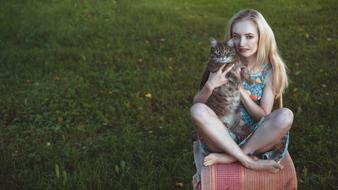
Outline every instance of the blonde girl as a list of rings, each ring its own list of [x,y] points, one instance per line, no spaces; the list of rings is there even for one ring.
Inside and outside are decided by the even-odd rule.
[[[243,82],[243,85],[239,88],[241,101],[241,117],[248,127],[246,130],[250,131],[249,136],[237,136],[234,140],[229,134],[228,130],[209,107],[204,104],[214,89],[226,83],[227,83],[226,74],[232,67],[232,65],[228,65],[223,73],[221,68],[217,73],[204,73],[200,88],[194,98],[194,103],[191,109],[191,114],[193,122],[198,130],[205,154],[204,163],[206,166],[218,163],[230,163],[236,161],[241,162],[245,167],[256,170],[266,170],[272,172],[276,172],[283,168],[279,163],[283,158],[287,151],[289,137],[288,132],[292,126],[293,118],[293,112],[286,108],[283,108],[272,111],[275,98],[281,96],[288,83],[287,80],[286,67],[278,52],[276,41],[272,30],[262,15],[258,11],[251,9],[238,11],[229,21],[227,35],[226,39],[232,39],[237,52],[243,65],[247,67],[250,72],[251,79],[255,81],[252,85]]]

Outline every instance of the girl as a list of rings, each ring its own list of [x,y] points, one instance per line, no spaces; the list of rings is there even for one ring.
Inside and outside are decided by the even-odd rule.
[[[277,47],[274,35],[270,27],[262,15],[256,10],[248,9],[239,11],[229,20],[227,39],[232,39],[241,62],[249,69],[251,79],[255,81],[254,84],[249,85],[245,81],[239,89],[241,101],[241,116],[247,127],[250,132],[248,136],[244,137],[236,137],[234,141],[229,134],[228,130],[218,118],[216,114],[205,103],[215,88],[227,83],[226,74],[234,65],[228,65],[224,72],[222,72],[223,66],[217,73],[205,73],[203,76],[200,89],[194,98],[194,104],[191,108],[191,113],[193,122],[198,130],[206,155],[204,159],[204,165],[207,166],[218,163],[230,163],[236,161],[241,162],[245,167],[256,170],[266,170],[272,172],[276,172],[283,168],[279,163],[287,151],[288,139],[288,131],[290,130],[293,120],[293,112],[286,108],[279,109],[272,112],[275,97],[281,96],[287,84],[286,66],[278,53]]]

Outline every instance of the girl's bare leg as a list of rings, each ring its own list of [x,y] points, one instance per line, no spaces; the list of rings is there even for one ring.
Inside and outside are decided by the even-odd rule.
[[[293,120],[293,112],[286,108],[282,108],[275,111],[268,115],[266,119],[247,142],[241,149],[246,154],[261,153],[270,150],[275,144],[279,143],[282,137],[290,130]],[[218,163],[225,163],[223,164],[235,162],[237,160],[229,154],[221,153],[212,153],[205,157],[204,162],[206,166]]]
[[[245,154],[237,144],[233,140],[230,136],[227,130],[217,116],[209,107],[202,103],[197,103],[192,106],[191,111],[192,119],[194,123],[203,137],[203,139],[207,145],[212,151],[217,152],[226,152],[244,165],[245,167],[256,170],[267,170],[273,172],[278,171],[281,167],[281,165],[271,160],[254,160]]]

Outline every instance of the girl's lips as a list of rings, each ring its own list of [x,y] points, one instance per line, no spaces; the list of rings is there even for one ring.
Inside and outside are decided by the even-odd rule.
[[[242,48],[237,49],[240,51],[238,52],[244,52],[249,50],[250,49]]]

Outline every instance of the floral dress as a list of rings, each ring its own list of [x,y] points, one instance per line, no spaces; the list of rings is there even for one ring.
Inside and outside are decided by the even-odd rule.
[[[249,93],[250,97],[255,103],[259,105],[262,97],[264,87],[265,87],[267,77],[268,77],[272,70],[271,64],[266,64],[261,72],[256,73],[250,75],[251,80],[255,81],[251,85],[244,81],[243,84],[244,89]],[[246,126],[250,132],[249,132],[247,136],[238,136],[234,139],[239,146],[241,146],[247,142],[247,141],[252,135],[261,125],[263,123],[267,120],[269,116],[264,116],[259,122],[255,122],[251,117],[243,105],[241,103],[240,111],[242,120],[245,122]],[[269,159],[274,160],[278,162],[282,160],[287,152],[288,145],[289,141],[289,132],[283,136],[280,143],[276,145],[269,151],[260,154],[254,155],[262,159]]]

